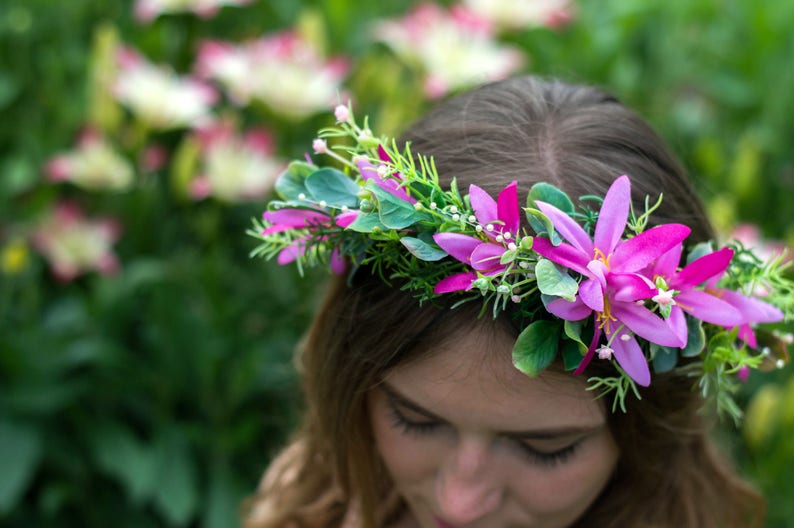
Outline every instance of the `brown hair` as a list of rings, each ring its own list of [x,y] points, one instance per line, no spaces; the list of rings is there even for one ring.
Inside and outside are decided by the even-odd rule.
[[[355,526],[370,528],[383,522],[383,503],[391,487],[376,454],[366,408],[366,394],[390,368],[427,349],[478,316],[472,302],[452,310],[443,303],[419,307],[410,293],[390,287],[364,269],[358,269],[349,285],[343,276],[334,281],[300,351],[299,362],[308,407],[303,427],[269,470],[256,497],[250,501],[246,524],[248,528],[287,527],[337,528],[351,509],[361,514]],[[603,195],[613,180],[624,173],[631,176],[634,207],[640,207],[646,195],[654,199],[662,189],[666,199],[652,218],[656,223],[681,222],[692,227],[691,242],[711,239],[712,230],[684,172],[658,135],[636,114],[599,89],[524,76],[484,86],[445,101],[413,125],[400,140],[416,152],[433,157],[442,181],[456,178],[461,189],[475,182],[493,196],[514,179],[525,194],[533,183],[547,180],[573,197],[590,194]],[[674,372],[653,375],[650,387],[641,389],[641,399],[627,398],[627,411],[609,414],[610,427],[621,454],[613,479],[579,522],[590,527],[644,526],[663,527],[762,526],[764,501],[741,481],[713,446],[708,433],[709,425],[700,412],[703,401],[692,388],[693,378]],[[594,362],[587,371],[597,373],[603,362]]]

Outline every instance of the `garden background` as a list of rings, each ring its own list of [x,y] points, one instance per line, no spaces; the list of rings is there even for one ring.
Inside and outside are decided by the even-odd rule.
[[[794,2],[744,0],[468,1],[418,5],[406,1],[184,0],[4,0],[0,6],[0,504],[1,526],[235,526],[241,499],[254,490],[261,472],[295,421],[300,401],[290,354],[315,305],[323,271],[300,281],[295,269],[248,258],[257,241],[244,233],[259,214],[284,161],[309,151],[316,128],[332,123],[334,103],[350,99],[357,115],[369,114],[377,132],[392,135],[440,97],[482,81],[525,71],[603,86],[649,119],[687,164],[721,234],[734,233],[772,253],[794,242],[794,32]],[[750,377],[740,397],[750,405],[742,427],[724,423],[715,434],[770,500],[769,527],[789,527],[794,511],[794,377],[791,367]]]

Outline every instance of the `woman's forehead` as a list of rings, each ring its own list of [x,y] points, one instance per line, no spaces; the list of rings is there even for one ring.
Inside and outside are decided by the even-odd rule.
[[[512,364],[511,353],[515,338],[512,334],[489,325],[478,325],[454,334],[430,352],[392,369],[383,380],[400,394],[429,411],[449,421],[486,421],[509,430],[542,426],[554,427],[584,422],[595,425],[604,422],[603,405],[595,400],[593,393],[585,390],[585,381],[570,374],[547,369],[537,377],[531,378],[516,369]]]

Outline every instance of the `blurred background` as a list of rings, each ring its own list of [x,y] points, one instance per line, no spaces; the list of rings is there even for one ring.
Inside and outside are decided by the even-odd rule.
[[[686,163],[719,231],[773,256],[794,242],[794,3],[787,0],[612,0],[461,0],[457,2],[244,0],[3,0],[0,9],[0,526],[235,527],[241,500],[253,491],[265,466],[296,422],[301,402],[291,361],[293,347],[310,318],[326,274],[317,271],[300,281],[295,269],[248,258],[257,241],[246,235],[287,160],[308,153],[317,128],[333,123],[332,107],[350,99],[357,115],[369,114],[375,132],[393,135],[438,99],[481,82],[527,71],[605,87],[653,123]],[[794,513],[794,377],[791,367],[750,377],[740,396],[749,411],[741,427],[724,422],[715,433],[743,471],[769,498],[769,527],[789,526]]]

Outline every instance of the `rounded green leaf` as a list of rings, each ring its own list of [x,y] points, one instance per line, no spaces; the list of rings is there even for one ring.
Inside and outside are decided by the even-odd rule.
[[[330,206],[339,207],[346,206],[352,208],[358,208],[358,193],[360,189],[357,184],[341,171],[331,168],[322,168],[310,174],[305,181],[305,185],[313,199],[317,202],[324,201]]]
[[[512,358],[514,366],[531,377],[536,376],[554,360],[558,352],[561,327],[560,321],[539,320],[532,323],[523,330],[517,339],[513,349]]]
[[[531,208],[536,208],[535,201],[541,201],[552,205],[564,212],[568,214],[574,212],[574,204],[565,192],[554,186],[545,182],[539,182],[532,186],[527,198],[527,206]]]
[[[303,194],[307,196],[311,194],[307,188],[305,183],[308,176],[318,170],[315,166],[306,162],[300,161],[292,161],[285,171],[279,176],[275,184],[275,190],[280,197],[285,200],[300,200],[299,196]]]
[[[544,294],[563,298],[571,302],[573,302],[578,291],[578,284],[575,279],[560,270],[554,263],[547,259],[540,259],[537,263],[535,269],[536,278],[539,290]]]
[[[407,236],[404,237],[400,238],[400,242],[407,248],[409,252],[421,260],[426,261],[437,261],[449,255],[443,250],[437,247],[431,245],[418,238]]]

